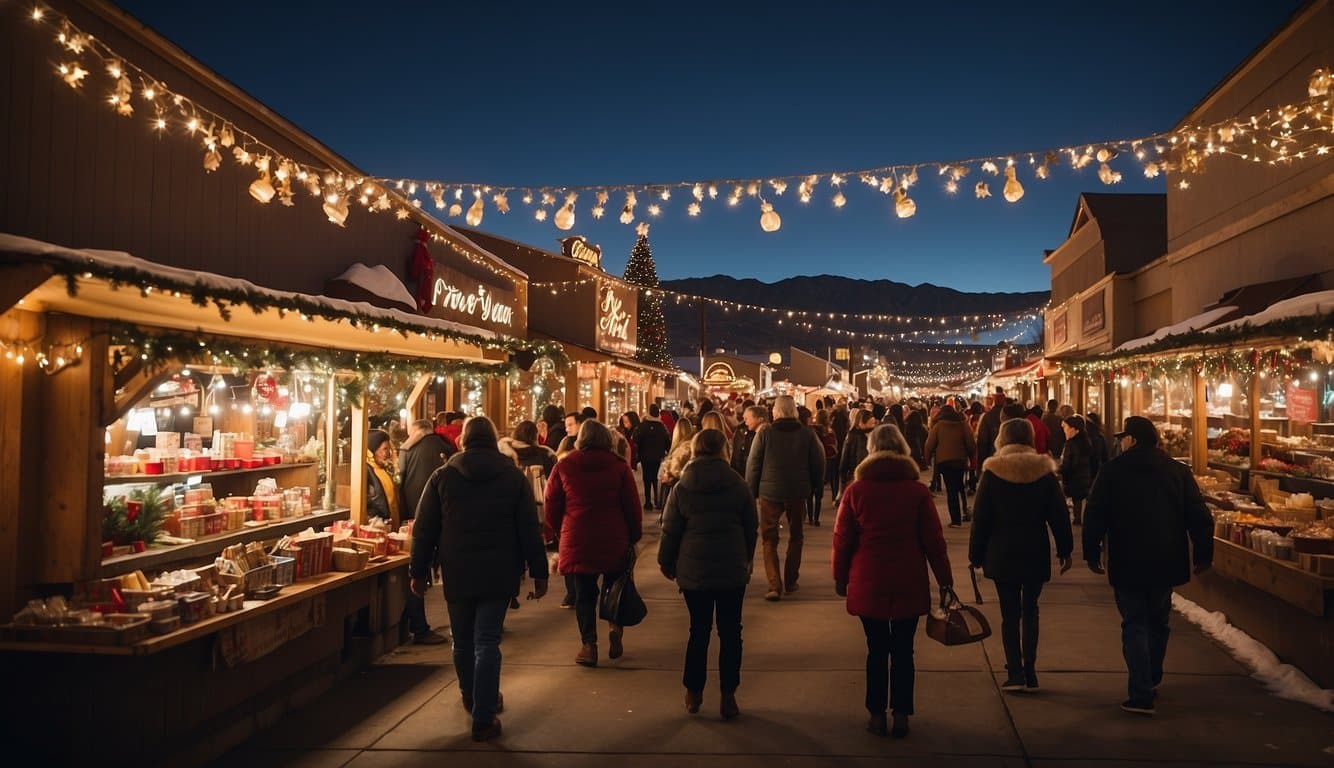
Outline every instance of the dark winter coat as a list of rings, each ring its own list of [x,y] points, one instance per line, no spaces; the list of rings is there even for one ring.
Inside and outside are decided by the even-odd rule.
[[[848,408],[844,405],[836,405],[832,411],[830,425],[835,434],[840,452],[852,427],[851,417]]]
[[[1083,499],[1087,497],[1092,483],[1092,455],[1091,445],[1086,436],[1077,436],[1066,440],[1061,457],[1060,470],[1065,495],[1073,499]]]
[[[1096,479],[1101,467],[1109,458],[1107,441],[1101,431],[1089,425],[1085,432],[1090,441],[1091,449],[1091,478]]]
[[[670,448],[671,437],[662,421],[649,417],[641,421],[632,434],[631,440],[634,445],[639,461],[657,464],[664,460]]]
[[[683,590],[724,590],[744,587],[750,579],[751,567],[758,537],[758,520],[755,501],[744,481],[727,462],[718,457],[706,457],[690,462],[669,497],[664,515],[658,561],[664,570],[675,574],[677,584]]]
[[[1022,583],[1047,582],[1051,577],[1051,552],[1048,529],[1055,538],[1057,559],[1070,557],[1073,547],[1073,536],[1066,503],[1056,476],[1056,464],[1050,456],[1025,445],[1005,445],[982,465],[983,472],[975,499],[968,560],[976,567],[982,566],[987,577],[999,582]]]
[[[918,466],[909,458],[892,452],[874,452],[857,467],[854,481],[842,493],[833,539],[833,575],[836,583],[847,585],[847,611],[854,615],[880,619],[904,618],[926,614],[932,602],[927,571],[928,563],[940,586],[954,585],[940,520],[927,486],[920,482]]]
[[[740,477],[745,477],[749,457],[752,445],[757,432],[749,429],[743,423],[735,432],[732,439],[730,466]]]
[[[554,450],[546,446],[529,444],[504,437],[500,442],[500,449],[502,453],[510,457],[522,471],[531,466],[540,467],[543,479],[549,477],[557,461]]]
[[[840,478],[849,482],[856,469],[869,453],[869,430],[854,429],[847,433],[846,438],[843,442],[843,446],[839,464]]]
[[[558,449],[560,444],[567,435],[563,420],[556,423],[548,425],[544,445],[554,451]]]
[[[422,494],[433,473],[442,466],[456,452],[445,439],[434,433],[429,433],[399,452],[400,481],[403,519],[410,519],[415,516]]]
[[[920,465],[926,464],[925,446],[929,436],[923,416],[918,411],[916,416],[907,418],[905,422],[906,427],[903,435],[910,449],[912,458]]]
[[[961,415],[952,411],[942,411],[944,415],[935,421],[925,442],[924,451],[928,459],[933,459],[936,464],[967,464],[976,453],[976,442],[973,433]]]
[[[998,394],[994,396],[994,403],[992,409],[983,414],[979,423],[976,438],[978,449],[979,462],[983,462],[996,452],[995,442],[999,434],[999,429],[1002,418],[1002,410],[1008,401],[1006,397]]]
[[[822,487],[825,464],[823,448],[813,431],[794,418],[782,418],[760,428],[753,440],[747,462],[746,477],[749,488],[754,497],[778,500],[807,499],[814,489]]]
[[[1137,445],[1104,465],[1092,489],[1084,513],[1083,544],[1084,558],[1091,563],[1099,562],[1104,536],[1107,543],[1109,580],[1113,587],[1132,589],[1172,587],[1189,582],[1192,559],[1196,566],[1213,564],[1213,521],[1189,468],[1171,458],[1158,448]]]
[[[411,552],[411,576],[425,579],[438,556],[447,600],[507,599],[517,594],[523,570],[535,579],[548,579],[548,566],[530,483],[508,458],[493,447],[472,447],[455,455],[431,476],[422,495],[414,528]]]
[[[1042,417],[1042,422],[1047,429],[1049,439],[1047,448],[1054,457],[1061,458],[1066,440],[1062,427],[1063,419],[1056,411],[1047,410]]]
[[[544,509],[546,524],[559,543],[559,568],[562,575],[619,573],[627,567],[629,548],[642,537],[642,511],[634,476],[629,466],[613,452],[605,450],[576,450],[558,462],[546,485]]]

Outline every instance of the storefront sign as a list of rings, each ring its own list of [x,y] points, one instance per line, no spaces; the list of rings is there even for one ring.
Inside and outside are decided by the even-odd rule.
[[[516,292],[513,283],[489,279],[485,282],[436,261],[430,299],[429,316],[501,332],[519,334],[525,332],[526,328],[516,327]]]
[[[605,350],[623,354],[634,354],[636,347],[635,313],[637,306],[635,293],[620,284],[607,281],[599,283],[597,333],[598,347]]]
[[[1058,347],[1063,346],[1068,340],[1067,312],[1063,310],[1053,318],[1051,327],[1052,347]]]
[[[588,243],[584,236],[578,235],[561,239],[562,252],[564,256],[578,260],[601,270],[601,260],[602,254],[600,246]]]
[[[702,380],[703,384],[711,386],[724,386],[732,384],[736,379],[735,371],[730,365],[720,362],[709,365]]]
[[[1082,303],[1082,331],[1084,338],[1103,330],[1105,326],[1105,288],[1086,299]]]
[[[1318,411],[1315,390],[1301,388],[1295,379],[1288,382],[1286,390],[1286,414],[1289,420],[1309,423],[1318,421]]]

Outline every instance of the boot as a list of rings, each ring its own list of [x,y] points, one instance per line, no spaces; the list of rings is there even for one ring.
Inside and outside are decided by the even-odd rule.
[[[886,713],[882,711],[880,712],[871,712],[866,727],[867,731],[877,736],[884,737],[888,735],[888,729]]]
[[[721,698],[720,713],[723,720],[731,720],[735,718],[740,714],[738,705],[734,693],[724,693]]]
[[[685,701],[686,711],[691,714],[698,713],[702,703],[702,692],[698,692],[687,689],[685,695]]]
[[[613,624],[609,633],[609,653],[608,655],[610,659],[619,659],[623,654],[623,638],[624,628]]]
[[[575,660],[577,665],[589,667],[596,667],[598,663],[598,650],[596,644],[583,644]]]
[[[500,736],[502,730],[499,718],[493,718],[490,724],[480,727],[474,725],[471,732],[471,737],[474,742],[481,742],[491,740]]]
[[[891,735],[896,738],[905,738],[909,732],[909,719],[908,715],[895,712],[893,715],[893,723],[891,731]]]

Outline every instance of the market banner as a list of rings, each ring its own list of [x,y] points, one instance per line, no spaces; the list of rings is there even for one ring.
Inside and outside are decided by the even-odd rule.
[[[597,345],[599,349],[628,357],[633,356],[637,349],[635,316],[637,308],[637,299],[636,292],[624,284],[609,280],[600,280],[596,283],[598,287],[597,324]]]
[[[1318,421],[1318,413],[1316,392],[1313,390],[1301,388],[1295,379],[1288,382],[1286,390],[1286,413],[1289,420],[1309,423]]]
[[[1104,329],[1105,325],[1105,288],[1085,299],[1082,303],[1082,333],[1085,338]]]

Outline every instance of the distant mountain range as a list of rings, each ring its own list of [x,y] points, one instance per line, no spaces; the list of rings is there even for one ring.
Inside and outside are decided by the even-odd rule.
[[[861,280],[829,275],[791,277],[772,283],[719,275],[661,282],[664,289],[764,307],[841,313],[931,316],[1016,312],[1044,305],[1051,294],[1047,291],[1020,293],[968,293],[930,284],[914,286],[888,280]],[[921,323],[899,324],[848,319],[807,319],[817,327],[808,329],[797,324],[801,318],[779,318],[773,314],[709,305],[706,310],[707,330],[705,340],[709,349],[721,348],[742,354],[765,353],[795,345],[820,355],[828,347],[867,346],[890,355],[910,355],[909,359],[919,359],[917,352],[929,351],[911,343],[937,341],[936,348],[947,345],[957,350],[955,343],[990,345],[1026,330],[1018,342],[1035,342],[1041,323],[1031,321],[1027,329],[1015,326],[1003,331],[980,329],[951,337],[920,337],[904,341],[851,338],[837,329],[861,333],[896,333],[924,328]],[[700,342],[700,309],[697,303],[673,300],[670,296],[663,301],[672,356],[697,354]],[[960,324],[953,320],[946,328]]]

